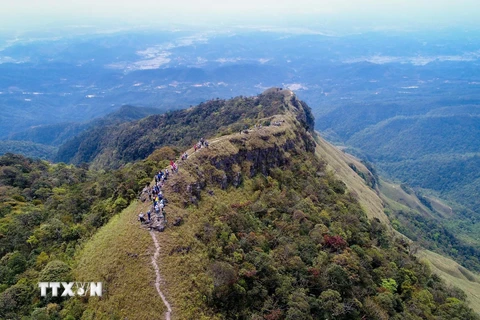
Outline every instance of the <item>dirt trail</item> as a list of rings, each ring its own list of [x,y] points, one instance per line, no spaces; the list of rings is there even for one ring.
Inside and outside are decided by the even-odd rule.
[[[158,293],[161,298],[167,309],[167,311],[165,315],[166,320],[170,320],[172,309],[170,304],[167,300],[164,294],[161,290],[160,287],[160,283],[164,281],[162,280],[157,262],[160,252],[160,247],[155,234],[154,231],[150,231],[150,235],[151,235],[156,249],[154,254],[152,257],[152,264],[155,270],[156,275],[155,286]]]

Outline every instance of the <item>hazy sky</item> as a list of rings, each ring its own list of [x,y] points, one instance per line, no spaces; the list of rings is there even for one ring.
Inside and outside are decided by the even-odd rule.
[[[173,0],[169,1],[159,0],[0,0],[0,28],[27,27],[49,23],[50,25],[71,23],[72,24],[120,23],[139,24],[200,23],[223,24],[276,24],[293,23],[298,25],[316,23],[342,24],[346,27],[358,26],[379,27],[417,26],[438,27],[438,26],[476,24],[480,13],[480,0],[331,0]]]

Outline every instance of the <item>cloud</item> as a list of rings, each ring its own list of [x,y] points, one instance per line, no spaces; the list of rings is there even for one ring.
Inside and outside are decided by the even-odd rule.
[[[244,22],[251,22],[282,25],[284,21],[290,22],[294,20],[301,23],[313,17],[315,22],[321,24],[341,18],[340,23],[353,25],[359,22],[373,26],[381,24],[390,25],[400,23],[416,23],[436,26],[448,23],[456,23],[477,22],[478,0],[435,0],[375,0],[242,0],[178,0],[174,1],[158,0],[17,0],[3,2],[0,17],[4,26],[14,24],[18,26],[26,26],[36,22],[68,22],[72,24],[90,24],[105,21],[114,21],[121,24],[126,22],[136,24],[160,24],[185,23],[189,24],[202,23],[213,25]]]

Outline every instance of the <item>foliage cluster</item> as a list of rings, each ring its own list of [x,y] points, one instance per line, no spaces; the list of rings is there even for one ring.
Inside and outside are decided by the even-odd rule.
[[[68,280],[74,255],[79,247],[114,215],[122,211],[133,200],[138,196],[139,192],[151,179],[153,173],[165,159],[148,160],[127,165],[118,170],[98,172],[81,167],[63,164],[52,164],[39,160],[34,160],[11,154],[0,156],[0,319],[10,318],[14,319],[29,315],[36,308],[50,308],[48,303],[60,304],[61,300],[39,300],[37,282],[42,279]],[[166,154],[176,154],[171,150],[167,150]],[[65,317],[68,313],[73,307],[64,312]]]
[[[138,121],[112,126],[96,126],[61,146],[56,160],[75,164],[86,163],[93,163],[93,167],[117,167],[122,164],[145,158],[157,148],[167,145],[183,147],[191,147],[201,137],[210,137],[238,132],[257,124],[264,124],[257,120],[283,113],[288,109],[287,103],[290,102],[285,93],[277,89],[271,89],[255,97],[238,97],[228,100],[217,99],[205,102],[189,109],[170,112],[162,115],[154,115]],[[313,117],[309,107],[292,96],[293,103],[306,126],[313,130]]]
[[[189,208],[188,218],[177,234],[165,272],[190,273],[189,279],[178,279],[176,284],[182,291],[179,303],[183,318],[248,319],[402,319],[477,319],[476,315],[466,306],[464,294],[448,287],[423,264],[410,254],[408,243],[402,238],[394,238],[377,219],[369,221],[354,196],[346,192],[346,186],[326,171],[325,164],[311,153],[296,149],[282,155],[289,158],[278,167],[270,169],[267,176],[260,174],[248,179],[248,172],[243,173],[247,177],[238,188],[231,186],[225,191],[212,185],[207,186],[210,192],[201,193],[199,202]],[[239,168],[249,167],[243,163],[238,163]],[[202,171],[202,164],[198,164],[197,171]]]

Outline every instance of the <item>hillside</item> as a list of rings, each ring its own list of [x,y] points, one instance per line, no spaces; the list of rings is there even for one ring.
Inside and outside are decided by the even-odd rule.
[[[169,200],[167,215],[173,219],[180,216],[184,221],[179,227],[169,226],[165,232],[156,235],[161,245],[159,264],[163,279],[162,287],[173,309],[172,319],[233,319],[254,318],[277,319],[304,319],[332,317],[336,319],[353,319],[367,317],[372,319],[405,318],[417,316],[436,316],[440,319],[476,317],[460,301],[465,298],[460,292],[448,288],[409,252],[408,242],[390,232],[374,216],[385,221],[380,199],[348,165],[354,163],[365,173],[369,171],[359,163],[319,138],[316,143],[312,135],[297,121],[290,106],[285,114],[275,115],[272,121],[278,121],[281,125],[256,128],[244,134],[236,133],[211,139],[211,146],[194,153],[190,148],[188,160],[180,163],[180,171],[167,182],[164,191]],[[116,235],[114,221],[101,231],[101,240],[131,242],[129,251],[142,256],[146,252],[140,239],[142,229],[134,226],[137,212],[148,209],[146,204],[138,203],[136,208],[121,214],[122,224],[128,226],[129,232]],[[84,275],[104,274],[115,261],[121,261],[126,252],[117,249],[102,261],[102,251],[92,249],[101,245],[100,240],[94,240],[79,256],[80,261],[99,261],[95,268],[79,267],[77,272]],[[87,304],[87,312],[104,315],[116,309],[117,299],[108,299]],[[126,316],[141,312],[136,301],[125,301],[118,315]],[[108,284],[116,288],[122,285],[125,291],[137,289],[138,282],[116,278]],[[131,270],[142,265],[142,259],[128,259]],[[336,179],[349,176],[348,184]],[[370,221],[361,206],[367,210]]]
[[[152,114],[157,114],[162,112],[162,110],[154,108],[135,107],[126,105],[121,107],[117,110],[102,117],[83,122],[76,122],[62,123],[47,125],[41,125],[33,127],[27,130],[9,135],[7,139],[17,141],[28,141],[40,144],[48,145],[57,147],[71,139],[84,131],[93,127],[98,127],[102,126],[113,125],[140,119]]]
[[[95,168],[115,168],[129,162],[145,158],[157,148],[168,145],[172,145],[184,148],[192,146],[201,137],[210,137],[227,133],[238,132],[255,124],[258,119],[267,118],[284,111],[284,106],[281,100],[276,99],[275,92],[267,91],[255,97],[238,97],[228,100],[215,99],[185,110],[175,111],[160,115],[155,115],[133,122],[110,126],[98,126],[87,131],[60,147],[56,160],[72,164],[89,163]],[[300,115],[306,122],[309,128],[313,130],[313,117],[309,108],[307,113]],[[295,97],[292,102],[301,108],[302,102]],[[268,124],[270,119],[265,119],[263,124]]]
[[[95,128],[101,128],[107,126],[112,126],[140,119],[152,114],[157,114],[163,111],[159,109],[128,106],[123,106],[117,110],[103,117],[84,122],[70,122],[35,126],[26,130],[9,135],[5,140],[0,140],[0,155],[8,153],[20,154],[29,157],[42,159],[52,161],[57,157],[58,147],[69,141],[87,130]]]
[[[444,90],[439,85],[434,101],[429,98],[421,81],[414,85],[404,87],[404,98],[392,101],[378,97],[376,102],[353,103],[348,102],[328,112],[317,121],[317,126],[328,139],[344,146],[347,151],[371,163],[383,177],[407,188],[412,188],[411,193],[415,193],[422,202],[421,215],[412,215],[405,213],[412,210],[398,209],[397,222],[403,224],[400,228],[412,238],[419,240],[416,235],[432,230],[436,230],[431,236],[437,239],[430,239],[428,247],[455,257],[459,263],[471,269],[480,270],[480,246],[479,201],[478,194],[480,190],[480,143],[480,109],[477,101],[470,93],[453,98],[450,84],[446,80]],[[437,213],[434,207],[438,201],[430,199],[441,199],[450,210],[448,214]]]
[[[11,141],[13,140],[6,141],[0,140],[0,155],[8,153],[20,154],[24,155],[28,157],[37,158],[46,160],[50,160],[54,158],[57,151],[56,147],[35,143],[28,141]]]
[[[414,255],[410,241],[391,229],[383,209],[385,203],[377,193],[377,178],[359,161],[333,147],[313,132],[313,119],[307,105],[301,102],[288,90],[271,89],[256,98],[238,98],[222,103],[227,109],[235,105],[254,107],[255,111],[242,110],[246,116],[238,123],[232,122],[214,134],[197,131],[200,120],[186,124],[187,114],[179,113],[181,119],[169,121],[177,132],[183,123],[185,132],[195,138],[206,137],[211,145],[196,152],[188,148],[189,159],[179,162],[179,172],[171,175],[161,189],[168,200],[166,209],[167,227],[164,232],[149,231],[137,221],[138,213],[149,209],[150,203],[137,200],[142,189],[152,179],[154,172],[166,167],[170,159],[178,157],[176,150],[168,147],[157,149],[146,158],[124,165],[121,169],[97,171],[84,165],[79,167],[35,161],[12,155],[1,157],[1,190],[0,247],[2,255],[0,270],[0,317],[13,318],[17,315],[41,318],[96,319],[282,319],[418,319],[479,319],[467,305],[465,294],[447,285]],[[67,278],[103,282],[105,290],[103,298],[38,299],[36,281],[53,274]],[[470,286],[469,299],[479,291],[474,275],[460,271]],[[196,115],[208,112],[201,105],[186,111]],[[181,152],[182,140],[172,139]],[[236,130],[249,122],[249,130]],[[255,106],[256,99],[266,103]],[[220,109],[219,118],[225,118]]]

